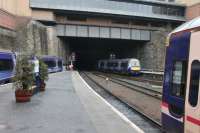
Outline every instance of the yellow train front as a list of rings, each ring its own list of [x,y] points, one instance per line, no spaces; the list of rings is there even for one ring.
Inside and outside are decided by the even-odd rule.
[[[128,62],[128,68],[127,69],[128,73],[134,76],[140,75],[141,73],[141,68],[140,63],[138,59],[130,59]]]

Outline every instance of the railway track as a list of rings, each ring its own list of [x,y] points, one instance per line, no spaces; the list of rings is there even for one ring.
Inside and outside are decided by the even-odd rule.
[[[148,85],[137,83],[130,82],[126,80],[114,77],[113,77],[106,75],[106,76],[102,74],[96,73],[91,73],[102,78],[107,78],[107,80],[109,80],[113,82],[127,87],[134,90],[144,94],[147,95],[148,95],[157,99],[161,100],[162,96],[162,91],[163,90],[159,89],[160,90],[152,88],[150,85]]]
[[[142,75],[138,77],[134,77],[126,74],[116,73],[109,73],[96,71],[96,72],[93,73],[99,74],[103,74],[107,76],[110,76],[108,75],[112,76],[126,79],[130,80],[134,80],[135,81],[149,83],[150,84],[162,86],[163,81],[162,80],[154,79],[151,78],[150,80],[148,76],[148,78],[143,76]]]
[[[110,95],[114,97],[118,100],[120,101],[130,108],[134,111],[136,112],[142,117],[146,120],[151,123],[157,128],[160,130],[160,133],[162,129],[161,128],[161,123],[155,120],[146,114],[142,112],[135,106],[131,104],[122,98],[118,96],[115,95],[109,91],[107,89],[97,82],[92,78],[90,77],[92,76],[89,76],[91,73],[90,74],[86,72],[80,72],[81,75],[83,75],[93,82],[95,84],[101,88],[105,91]],[[105,78],[107,77],[101,76],[99,77],[104,78]],[[114,82],[116,81],[111,81]]]

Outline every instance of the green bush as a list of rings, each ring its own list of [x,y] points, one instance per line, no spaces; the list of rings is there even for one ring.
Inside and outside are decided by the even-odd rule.
[[[15,71],[15,77],[13,78],[14,84],[13,82],[13,87],[16,89],[20,89],[27,90],[31,88],[34,82],[34,76],[33,72],[34,66],[29,60],[27,56],[22,56],[22,55],[18,57],[17,56],[17,61]]]
[[[45,64],[43,60],[40,59],[39,62],[39,71],[40,79],[43,81],[47,81],[49,77],[48,76],[48,68],[46,64]]]

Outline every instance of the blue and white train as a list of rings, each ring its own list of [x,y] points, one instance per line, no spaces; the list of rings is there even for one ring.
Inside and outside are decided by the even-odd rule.
[[[162,109],[162,125],[164,132],[175,133],[200,133],[200,84],[200,25],[200,17],[186,23],[182,25],[176,29],[169,35],[169,39],[167,44],[166,55],[165,68],[163,86]]]
[[[61,58],[54,56],[44,56],[41,58],[48,67],[48,72],[51,73],[59,72],[63,71],[63,62],[62,58]]]
[[[140,61],[137,59],[132,58],[128,59],[116,59],[100,60],[98,62],[98,69],[102,71],[107,71],[116,72],[129,74],[134,75],[139,75],[141,70]]]
[[[10,82],[12,77],[14,77],[15,73],[16,60],[17,56],[16,53],[2,51],[1,53],[0,51],[0,84],[2,84]],[[45,61],[44,62],[48,65],[48,72],[50,73],[59,72],[63,71],[63,59],[58,57],[52,56],[45,56],[41,58]]]
[[[14,77],[14,70],[16,63],[16,55],[14,53],[10,52],[0,52],[0,84],[6,83],[10,82],[11,78]]]

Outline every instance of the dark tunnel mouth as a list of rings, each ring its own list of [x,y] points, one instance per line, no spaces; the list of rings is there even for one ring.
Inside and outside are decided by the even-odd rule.
[[[76,56],[76,60],[74,63],[74,67],[78,70],[96,70],[97,68],[98,60],[103,59],[109,59],[110,55],[111,54],[115,54],[117,59],[126,58],[140,58],[139,55],[139,49],[147,43],[144,41],[127,40],[113,39],[109,39],[91,38],[71,37],[66,37],[64,38],[63,38],[65,42],[69,44],[69,47],[70,53],[75,52]]]

